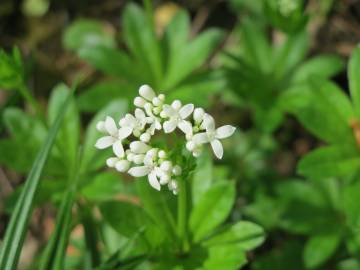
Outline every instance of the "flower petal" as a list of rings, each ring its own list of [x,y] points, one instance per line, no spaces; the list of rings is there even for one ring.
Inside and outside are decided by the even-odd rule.
[[[207,130],[208,131],[214,131],[215,129],[215,123],[214,118],[210,115],[206,113],[205,113],[203,117],[203,121],[201,125],[201,127]]]
[[[236,128],[230,125],[225,125],[216,129],[216,138],[221,139],[223,139],[229,137],[235,132]]]
[[[119,133],[118,136],[120,140],[122,140],[126,138],[131,134],[133,129],[129,127],[123,127],[119,129]]]
[[[176,116],[177,112],[172,106],[166,104],[163,106],[163,110],[164,114],[168,117],[171,117]]]
[[[192,126],[190,122],[185,120],[183,120],[179,122],[178,125],[179,129],[186,134],[190,134],[192,131]]]
[[[149,101],[153,101],[151,100],[155,97],[155,93],[153,89],[148,85],[142,85],[139,89],[139,94],[143,97]]]
[[[166,133],[170,133],[174,131],[177,125],[177,121],[173,119],[171,119],[169,120],[164,122],[163,126],[165,134]]]
[[[204,131],[203,133],[199,133],[194,135],[192,140],[197,144],[203,144],[209,142],[209,140],[207,135]]]
[[[107,118],[106,116],[105,124],[105,128],[108,133],[113,136],[117,136],[118,134],[118,130],[115,122],[113,118],[108,116]]]
[[[193,111],[194,109],[194,105],[192,104],[188,104],[184,106],[179,110],[179,113],[182,119],[186,119]]]
[[[136,177],[140,177],[145,176],[149,174],[151,170],[148,166],[137,166],[139,167],[134,167],[130,168],[130,170],[128,172],[131,176]]]
[[[156,175],[155,171],[152,171],[148,176],[148,180],[150,185],[155,189],[159,191],[160,191],[161,187],[161,186],[156,176]]]
[[[138,108],[134,111],[136,112],[134,113],[136,118],[140,120],[144,119],[146,116],[143,110],[142,110]]]
[[[107,136],[99,138],[96,142],[95,147],[99,149],[104,149],[112,145],[115,141],[115,139],[111,136]]]
[[[130,148],[133,153],[138,154],[142,154],[151,149],[150,148],[147,144],[146,144],[140,141],[135,141],[131,143],[130,144]]]
[[[121,141],[119,140],[117,141],[113,144],[113,151],[117,157],[121,158],[125,156],[125,154],[123,146]]]
[[[215,155],[218,159],[221,159],[223,155],[223,148],[221,142],[218,140],[216,139],[211,141],[211,146]]]

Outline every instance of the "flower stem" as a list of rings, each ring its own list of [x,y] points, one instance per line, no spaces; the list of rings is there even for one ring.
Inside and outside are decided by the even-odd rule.
[[[179,239],[181,243],[181,251],[186,253],[190,249],[188,237],[188,184],[186,180],[187,179],[182,179],[177,183],[179,184],[178,205],[178,233]]]

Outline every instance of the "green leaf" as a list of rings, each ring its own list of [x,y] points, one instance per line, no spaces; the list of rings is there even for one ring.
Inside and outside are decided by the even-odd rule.
[[[85,19],[81,19],[76,21],[71,25],[67,28],[63,36],[63,44],[66,49],[71,50],[77,50],[86,47],[94,47],[98,46],[111,47],[115,47],[115,41],[113,33],[108,29],[106,25],[94,20]]]
[[[354,106],[355,109],[358,117],[360,117],[360,47],[358,46],[353,52],[351,56],[348,68],[348,76],[350,87],[350,91]]]
[[[110,152],[104,150],[100,151],[94,147],[96,140],[102,136],[100,132],[97,132],[96,125],[99,121],[103,121],[107,116],[111,116],[116,120],[120,119],[120,117],[124,116],[127,110],[127,101],[119,99],[113,101],[96,115],[89,124],[86,131],[84,145],[83,154],[82,171],[94,171],[100,168],[105,165],[105,160],[110,156]]]
[[[334,233],[336,234],[323,234],[312,236],[307,242],[305,246],[304,253],[304,261],[307,268],[312,269],[316,268],[322,264],[332,256],[335,252],[340,243],[341,239],[341,235]]]
[[[334,84],[319,78],[315,79],[312,79],[308,89],[305,87],[296,87],[287,97],[291,99],[291,94],[293,94],[293,99],[299,99],[296,101],[288,101],[296,107],[291,109],[303,125],[318,137],[327,142],[338,144],[348,142],[353,142],[354,138],[350,124],[350,122],[354,117],[353,107],[345,93]]]
[[[80,49],[78,53],[79,57],[90,63],[93,67],[104,73],[108,75],[114,76],[125,79],[127,81],[131,84],[139,85],[145,81],[151,82],[151,77],[147,74],[147,70],[141,65],[141,62],[137,62],[132,59],[126,54],[122,51],[118,49],[105,47],[86,47]]]
[[[119,174],[108,172],[102,172],[104,173],[99,173],[92,179],[82,188],[81,192],[83,196],[87,199],[91,201],[98,202],[109,200],[114,198],[114,196],[120,193],[125,191],[123,180]]]
[[[343,201],[343,210],[346,216],[346,221],[349,227],[354,229],[357,230],[360,228],[360,206],[359,202],[360,190],[360,183],[355,183],[345,187],[343,191],[342,197]]]
[[[19,87],[23,84],[24,76],[24,70],[19,49],[14,46],[12,54],[8,54],[4,51],[0,49],[0,88],[7,90],[11,90]]]
[[[64,120],[57,135],[56,146],[61,154],[64,162],[67,166],[68,172],[72,169],[76,162],[77,150],[80,137],[80,118],[78,110],[74,100],[72,98],[70,103],[69,103],[67,111],[64,117]],[[53,90],[51,94],[49,103],[48,108],[48,118],[49,126],[53,124],[66,99],[69,94],[70,90],[65,84],[58,84]],[[66,148],[66,151],[62,150]]]
[[[208,249],[209,254],[207,258],[202,267],[207,270],[216,270],[221,269],[232,270],[236,270],[241,268],[241,266],[245,265],[247,262],[246,256],[241,244],[232,244],[226,245],[214,246]]]
[[[138,88],[134,85],[130,85],[121,81],[117,80],[105,80],[107,81],[102,81],[91,86],[80,93],[77,99],[77,103],[79,107],[79,109],[85,112],[97,112],[103,108],[112,101],[116,99],[122,98],[126,98],[131,101],[137,94],[136,89]]]
[[[130,203],[118,201],[108,201],[110,202],[105,202],[100,205],[101,214],[108,224],[120,234],[127,237],[131,237],[139,231],[144,230],[149,222],[149,218],[148,217],[142,208],[137,205]]]
[[[142,9],[134,3],[130,3],[125,8],[122,17],[123,36],[126,44],[134,57],[140,63],[144,63],[146,67],[146,72],[150,72],[152,80],[147,82],[157,88],[159,83],[162,79],[163,71],[163,62],[160,48],[160,44],[156,38],[154,31],[148,21]]]
[[[333,55],[321,55],[312,58],[309,60],[301,64],[296,70],[293,76],[292,81],[295,83],[300,83],[305,81],[312,76],[316,75],[317,77],[328,78],[332,77],[338,73],[344,68],[344,64],[341,58]]]
[[[59,113],[56,120],[50,129],[47,137],[33,164],[33,166],[28,176],[22,193],[17,203],[14,211],[11,217],[10,222],[5,233],[4,241],[3,241],[0,253],[0,269],[7,270],[11,270],[16,269],[22,245],[25,237],[28,220],[32,210],[35,193],[39,185],[39,181],[46,161],[49,155],[51,148],[54,144],[55,138],[59,129],[69,103],[71,99],[71,95],[69,95],[62,107],[62,109]]]
[[[197,242],[209,234],[219,225],[226,219],[230,212],[234,202],[235,198],[235,188],[233,182],[223,182],[213,186],[206,192],[203,195],[196,206],[195,206],[190,214],[190,219],[189,223],[190,231],[192,232],[194,241]]]
[[[170,89],[179,83],[183,80],[195,70],[203,65],[204,63],[209,57],[211,53],[220,42],[223,36],[222,32],[215,29],[211,29],[201,34],[193,40],[170,56],[165,81],[162,86],[165,89]]]
[[[352,144],[344,144],[340,145],[327,146],[322,147],[311,152],[303,157],[298,164],[297,169],[299,173],[309,177],[320,178],[338,176],[346,176],[350,175],[354,173],[358,170],[360,163],[360,154],[359,150],[356,145]]]
[[[231,244],[235,244],[242,247],[244,251],[248,251],[253,249],[260,245],[264,242],[264,230],[259,226],[251,222],[245,221],[241,221],[234,224],[210,238],[210,239],[206,240],[205,245],[209,245],[211,246],[216,245]]]

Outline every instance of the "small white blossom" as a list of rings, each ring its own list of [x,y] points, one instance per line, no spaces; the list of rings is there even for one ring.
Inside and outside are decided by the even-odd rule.
[[[214,153],[215,154],[217,158],[221,159],[223,155],[223,148],[220,139],[223,139],[231,136],[234,132],[236,128],[230,125],[225,125],[216,129],[215,128],[215,122],[213,118],[213,117],[208,114],[204,114],[204,119],[202,123],[203,128],[205,128],[206,132],[195,134],[193,138],[194,142],[198,144],[210,143]]]
[[[184,106],[182,106],[181,102],[177,100],[176,100],[170,105],[165,105],[163,106],[163,110],[161,116],[169,118],[170,119],[164,122],[163,126],[165,133],[169,133],[173,132],[176,128],[177,127],[181,130],[186,134],[190,132],[191,132],[192,128],[191,122],[184,120],[190,116],[194,109],[194,105],[192,104],[188,104]]]

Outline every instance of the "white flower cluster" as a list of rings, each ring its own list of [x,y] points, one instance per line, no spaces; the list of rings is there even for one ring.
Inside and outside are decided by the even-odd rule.
[[[99,149],[104,149],[111,146],[116,157],[107,158],[107,165],[121,172],[126,172],[135,177],[148,176],[148,181],[153,188],[160,190],[162,185],[168,185],[168,188],[175,194],[179,193],[176,178],[181,175],[182,171],[180,166],[172,163],[165,151],[160,149],[151,147],[150,141],[156,130],[162,130],[166,133],[174,132],[178,127],[185,135],[186,141],[186,149],[196,157],[200,155],[204,144],[210,143],[213,150],[217,158],[221,159],[223,155],[223,148],[220,140],[231,136],[236,129],[230,125],[226,125],[216,129],[214,119],[201,108],[194,108],[194,104],[187,104],[183,106],[179,100],[175,100],[169,105],[164,103],[166,97],[162,94],[157,96],[151,87],[147,85],[144,85],[139,88],[139,96],[134,99],[134,104],[136,107],[134,114],[126,114],[119,122],[119,128],[115,123],[114,119],[108,116],[104,121],[98,122],[97,129],[106,135],[97,140],[95,146]],[[128,139],[131,136],[135,138],[131,143]],[[124,146],[128,147],[125,151]]]

